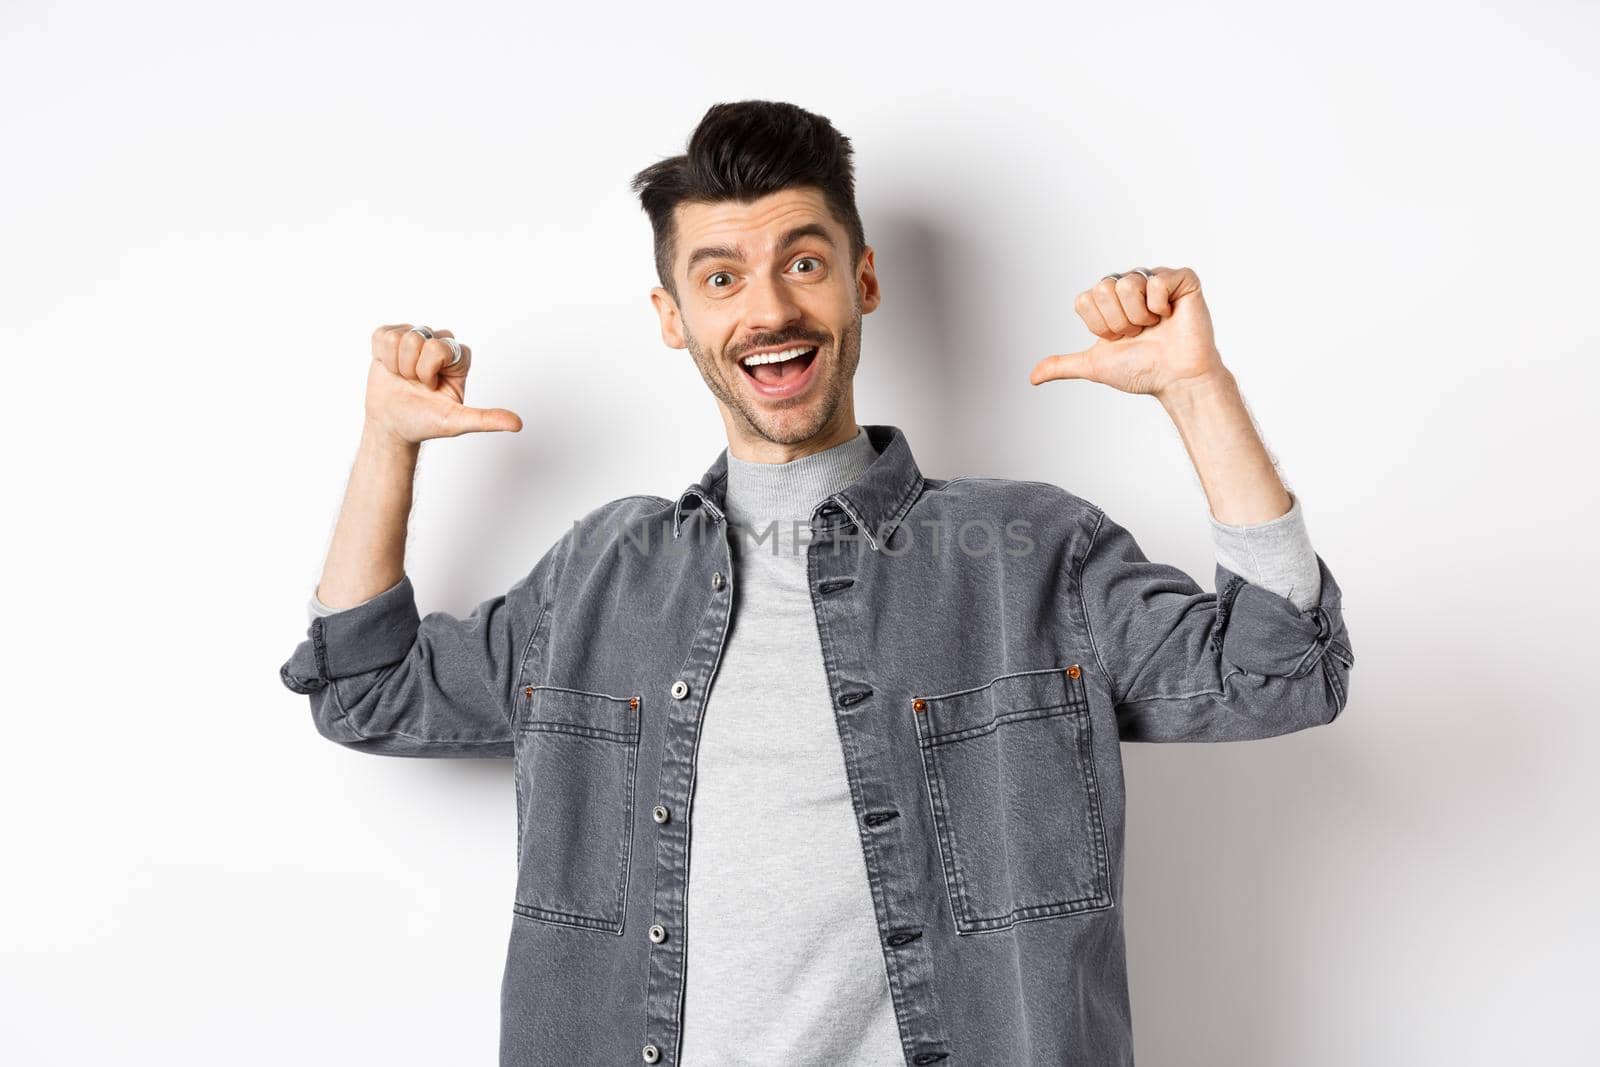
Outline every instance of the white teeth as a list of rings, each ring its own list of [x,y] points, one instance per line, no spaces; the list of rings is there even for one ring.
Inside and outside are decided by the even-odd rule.
[[[799,356],[811,350],[815,346],[803,346],[777,352],[757,354],[743,359],[742,363],[747,366],[785,361]]]

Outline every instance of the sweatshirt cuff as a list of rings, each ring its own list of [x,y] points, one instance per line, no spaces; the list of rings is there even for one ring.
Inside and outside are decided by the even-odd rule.
[[[1286,598],[1304,613],[1317,605],[1320,598],[1322,574],[1305,526],[1301,504],[1297,495],[1290,491],[1291,507],[1285,514],[1264,522],[1249,524],[1225,524],[1208,513],[1217,562],[1249,582]]]
[[[307,603],[308,619],[310,620],[335,614],[339,611],[348,611],[368,603],[384,593],[377,594],[349,608],[341,609],[335,609],[328,606],[316,596],[315,587]],[[399,584],[398,582],[382,592],[388,592],[396,588]]]

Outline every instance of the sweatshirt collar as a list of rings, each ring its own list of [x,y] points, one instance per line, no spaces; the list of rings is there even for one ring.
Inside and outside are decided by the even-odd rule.
[[[877,455],[867,468],[843,488],[826,496],[811,509],[813,529],[819,531],[854,525],[876,552],[909,510],[925,482],[902,429],[892,425],[864,424],[863,428]],[[697,511],[703,511],[711,523],[721,522],[725,519],[728,452],[726,445],[703,475],[679,494],[674,511],[673,537],[680,537],[682,524]]]

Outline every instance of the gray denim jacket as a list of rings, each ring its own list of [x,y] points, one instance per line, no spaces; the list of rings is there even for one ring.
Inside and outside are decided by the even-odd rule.
[[[906,1063],[1119,1065],[1134,1062],[1122,919],[1125,800],[1119,741],[1227,741],[1266,738],[1333,721],[1346,704],[1353,655],[1336,582],[1319,555],[1321,600],[1307,612],[1217,564],[1214,594],[1176,567],[1148,560],[1131,535],[1093,504],[1053,484],[997,478],[926,478],[898,427],[865,426],[879,457],[854,483],[819,504],[811,517],[806,569]],[[700,718],[738,599],[722,500],[727,451],[675,500],[645,494],[614,499],[581,517],[511,589],[460,618],[438,611],[419,617],[409,577],[358,606],[316,619],[279,673],[287,688],[308,696],[317,731],[349,748],[393,756],[500,757],[514,760],[519,863],[501,998],[502,1065],[676,1063],[685,976],[687,863]]]

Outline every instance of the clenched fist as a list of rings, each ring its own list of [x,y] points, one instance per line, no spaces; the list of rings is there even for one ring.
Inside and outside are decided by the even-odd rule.
[[[461,344],[459,362],[454,348],[443,339],[454,337],[449,330],[434,330],[432,339],[412,330],[411,324],[380,326],[371,337],[372,358],[366,392],[366,415],[368,422],[407,443],[418,444],[424,440],[483,431],[520,431],[523,422],[514,412],[501,408],[475,408],[464,406],[464,390],[471,363],[471,347]]]
[[[1138,270],[1104,277],[1098,284],[1078,294],[1074,306],[1080,318],[1100,340],[1084,351],[1045,356],[1030,371],[1030,382],[1036,386],[1050,380],[1088,379],[1131,393],[1159,396],[1175,387],[1193,384],[1226,373],[1215,346],[1211,319],[1196,272],[1189,268],[1157,267],[1148,272]]]

